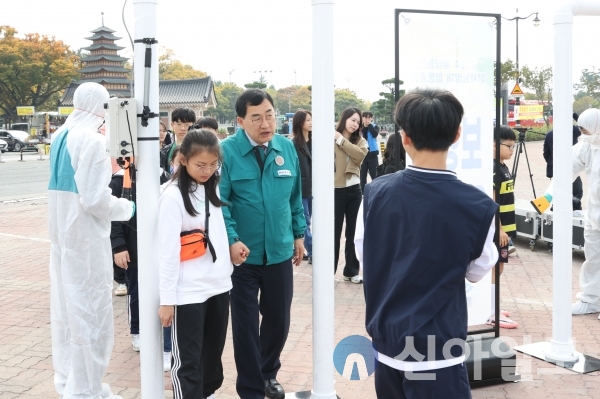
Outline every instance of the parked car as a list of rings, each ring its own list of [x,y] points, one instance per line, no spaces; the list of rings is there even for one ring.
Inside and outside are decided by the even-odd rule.
[[[31,139],[29,135],[25,132],[20,131],[16,130],[0,130],[0,139],[6,142],[9,151],[14,151],[19,152],[22,150],[37,150],[36,146],[39,142],[39,140]]]
[[[7,151],[8,150],[8,146],[7,142],[1,139],[0,140],[0,152],[3,153]]]

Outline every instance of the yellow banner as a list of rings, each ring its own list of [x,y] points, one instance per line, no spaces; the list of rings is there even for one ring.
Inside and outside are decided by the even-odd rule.
[[[58,107],[58,115],[64,116],[68,116],[69,115],[74,111],[74,107]]]
[[[21,107],[16,107],[17,109],[17,115],[20,116],[33,116],[35,113],[35,107],[31,106],[19,106]]]
[[[543,105],[521,105],[519,106],[515,106],[514,117],[515,120],[534,120],[543,118]]]

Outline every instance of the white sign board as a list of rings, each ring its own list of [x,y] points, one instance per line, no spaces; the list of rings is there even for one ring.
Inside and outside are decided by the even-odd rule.
[[[429,87],[446,89],[453,93],[463,105],[465,113],[462,125],[462,135],[458,142],[451,147],[448,155],[447,168],[457,173],[459,179],[477,187],[493,198],[493,149],[495,108],[494,85],[494,62],[496,58],[496,31],[491,17],[447,15],[420,13],[402,13],[399,17],[399,39],[400,79],[404,84],[400,87],[408,92],[418,87]],[[491,272],[477,284],[466,283],[467,300],[469,315],[469,325],[480,325],[485,323],[491,313]],[[407,164],[411,163],[407,155]]]

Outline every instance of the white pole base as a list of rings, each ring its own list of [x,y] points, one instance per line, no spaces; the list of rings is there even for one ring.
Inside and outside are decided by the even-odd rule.
[[[582,374],[586,374],[600,370],[600,359],[587,355],[575,352],[579,356],[575,361],[561,360],[553,360],[548,356],[552,356],[552,344],[549,342],[539,342],[537,343],[530,344],[514,347],[513,349],[522,353],[553,364],[560,367]]]
[[[581,353],[576,352],[571,341],[567,343],[556,342],[555,340],[552,340],[550,349],[545,355],[547,360],[554,362],[578,362]]]
[[[298,392],[286,393],[285,398],[286,399],[341,399],[334,393],[325,395],[319,394],[315,394],[314,392],[308,391],[301,391],[303,392]]]

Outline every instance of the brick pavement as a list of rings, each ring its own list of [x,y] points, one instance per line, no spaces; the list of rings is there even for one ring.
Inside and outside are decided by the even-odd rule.
[[[55,398],[50,348],[48,255],[49,249],[45,199],[0,205],[0,398]],[[518,257],[512,258],[502,277],[502,308],[511,311],[511,317],[521,324],[517,330],[503,330],[502,334],[511,346],[551,338],[552,259],[544,244],[540,244],[535,252],[529,251],[528,240],[516,239]],[[600,376],[598,372],[583,376],[552,367],[547,363],[518,354],[518,370],[523,376],[523,381],[472,390],[474,398],[593,398],[600,397]],[[292,322],[288,341],[282,355],[282,368],[277,378],[289,392],[310,390],[312,377],[312,322],[311,267],[304,263],[296,269]],[[115,319],[115,345],[105,381],[111,384],[113,391],[128,399],[141,397],[139,387],[139,355],[131,350],[124,297],[114,297]],[[336,322],[335,343],[352,334],[366,335],[364,328],[364,300],[361,286],[342,282],[340,267],[335,284]],[[577,349],[600,358],[600,322],[595,315],[573,317],[573,334]],[[336,389],[341,399],[375,399],[372,377],[362,381],[349,381],[336,374]],[[235,370],[230,330],[224,354],[225,382],[217,397],[221,399],[235,398]],[[537,191],[541,193],[547,184],[540,143],[528,143],[527,146]],[[516,188],[517,198],[528,198],[532,196],[524,160],[522,156]],[[577,292],[579,271],[583,260],[583,251],[573,251],[573,295]],[[165,385],[169,390],[170,382],[166,372]],[[171,397],[172,391],[167,391],[167,397]]]

